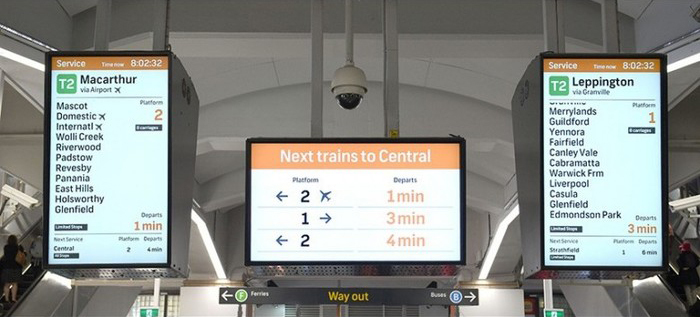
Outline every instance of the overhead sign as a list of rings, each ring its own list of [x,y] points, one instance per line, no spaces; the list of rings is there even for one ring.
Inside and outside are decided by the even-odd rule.
[[[659,55],[641,57],[545,56],[542,60],[542,149],[543,261],[545,268],[554,269],[624,269],[659,268],[663,266],[665,219],[667,211],[666,200],[667,188],[664,155],[666,144],[666,83],[665,60]]]
[[[565,314],[563,309],[544,309],[544,316],[547,317],[565,317]]]
[[[246,265],[348,263],[399,263],[465,264],[465,155],[464,140],[460,138],[438,139],[249,139],[247,143],[248,166],[247,189],[247,238]]]
[[[169,55],[140,56],[51,56],[47,61],[47,91],[50,95],[46,104],[46,178],[48,193],[46,204],[48,223],[47,252],[49,265],[114,265],[167,264],[169,251],[169,127],[170,117],[169,86]]]
[[[219,291],[219,304],[289,304],[312,305],[456,305],[475,306],[479,305],[479,289],[413,289],[347,288],[244,288],[221,287]]]
[[[159,308],[157,307],[143,307],[139,309],[140,314],[138,315],[141,317],[159,317]]]

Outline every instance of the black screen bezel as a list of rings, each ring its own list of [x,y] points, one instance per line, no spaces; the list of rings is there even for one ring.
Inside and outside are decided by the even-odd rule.
[[[246,199],[245,266],[297,265],[466,265],[466,141],[462,138],[251,138],[246,140],[246,198],[251,197],[251,145],[257,143],[341,143],[345,144],[372,143],[408,143],[439,144],[450,143],[459,144],[460,152],[460,259],[456,261],[331,261],[251,261],[251,204],[250,199]]]
[[[44,120],[44,149],[43,220],[43,266],[48,269],[115,269],[126,268],[130,269],[137,268],[170,268],[172,264],[172,166],[172,111],[172,53],[168,51],[106,51],[96,52],[74,51],[53,51],[45,53],[45,59]],[[50,215],[49,204],[49,192],[51,188],[49,174],[51,149],[50,138],[52,131],[51,127],[52,101],[52,57],[99,57],[102,56],[132,56],[136,57],[145,56],[168,57],[168,104],[168,139],[167,168],[168,172],[167,209],[168,218],[167,223],[167,261],[159,263],[112,263],[54,264],[49,264],[49,240],[53,238],[49,236],[49,219]]]
[[[542,270],[581,271],[661,271],[666,270],[665,266],[668,262],[668,143],[668,127],[667,123],[668,115],[667,92],[668,79],[667,72],[667,59],[665,54],[576,54],[542,53],[540,57],[540,70],[539,74],[541,87],[540,96],[540,132],[539,136],[541,159],[540,195],[541,203],[540,239],[541,241],[540,258]],[[544,113],[545,109],[544,96],[547,86],[544,82],[544,67],[546,59],[657,59],[660,63],[660,112],[663,114],[660,121],[661,153],[661,179],[660,186],[661,203],[659,207],[661,219],[662,260],[659,266],[635,266],[628,263],[622,263],[618,266],[601,265],[597,266],[559,266],[545,265],[545,223],[546,207],[544,203],[545,190],[544,177],[545,166],[543,137],[545,132]],[[628,190],[621,186],[620,190]]]

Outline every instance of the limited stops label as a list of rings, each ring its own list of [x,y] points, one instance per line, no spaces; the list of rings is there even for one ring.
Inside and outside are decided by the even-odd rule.
[[[662,158],[661,118],[665,115],[661,97],[661,59],[607,59],[543,58],[543,157],[544,265],[549,266],[593,266],[657,267],[662,265]]]
[[[49,144],[47,161],[48,165],[48,261],[50,265],[167,263],[168,187],[168,56],[51,56],[50,75],[51,84],[46,93],[50,95],[50,102],[47,106],[49,121],[47,137]]]

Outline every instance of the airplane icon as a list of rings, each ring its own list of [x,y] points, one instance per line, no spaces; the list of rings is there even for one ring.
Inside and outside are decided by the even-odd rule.
[[[321,190],[320,191],[322,195],[321,202],[325,201],[324,200],[324,199],[328,201],[330,201],[330,196],[328,195],[330,195],[332,191],[325,192]]]

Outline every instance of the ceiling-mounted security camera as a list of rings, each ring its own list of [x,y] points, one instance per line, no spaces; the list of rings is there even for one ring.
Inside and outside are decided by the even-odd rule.
[[[367,82],[366,77],[363,71],[353,65],[346,65],[336,70],[331,85],[331,91],[334,95],[340,107],[350,110],[357,108],[362,101],[364,95],[367,91]]]
[[[26,208],[30,209],[35,207],[39,205],[39,201],[36,199],[28,195],[23,192],[12,187],[5,183],[0,190],[0,194],[6,197],[15,201]]]
[[[676,211],[690,208],[700,206],[700,195],[695,195],[697,196],[693,196],[685,198],[672,201],[668,202],[670,207],[672,212],[676,212]]]
[[[351,110],[357,108],[362,101],[364,95],[368,90],[366,77],[364,73],[361,69],[354,66],[353,57],[353,43],[352,20],[352,0],[345,0],[345,19],[346,41],[346,62],[344,66],[336,70],[331,85],[331,91],[334,95],[340,107],[344,109]]]

